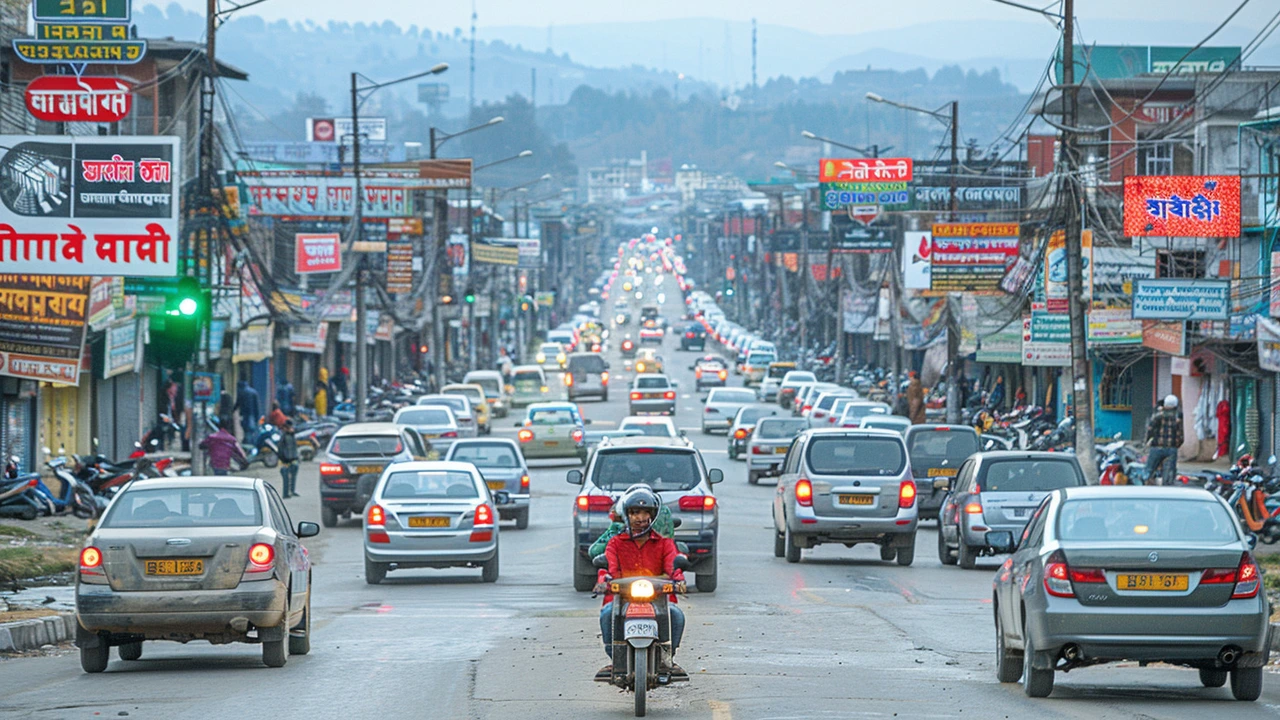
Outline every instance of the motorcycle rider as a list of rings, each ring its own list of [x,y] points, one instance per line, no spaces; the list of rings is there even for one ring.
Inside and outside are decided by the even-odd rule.
[[[1178,396],[1170,394],[1164,400],[1162,406],[1149,422],[1146,437],[1150,447],[1146,467],[1147,478],[1154,484],[1172,485],[1175,479],[1177,471],[1177,452],[1184,439],[1183,417],[1179,407]],[[1156,470],[1161,470],[1161,476],[1156,475]]]
[[[626,517],[622,508],[627,496],[633,492],[641,489],[651,491],[648,485],[637,484],[628,488],[618,500],[610,513],[611,522],[609,526],[591,546],[587,553],[593,560],[600,555],[604,554],[608,543],[612,538],[622,533],[626,526]],[[674,538],[674,527],[670,510],[666,505],[662,504],[652,526],[661,536]]]
[[[646,488],[634,489],[624,500],[622,510],[627,523],[626,531],[612,538],[606,546],[605,555],[608,559],[608,570],[600,570],[594,593],[605,594],[600,623],[606,653],[612,661],[613,636],[613,596],[607,594],[608,586],[607,578],[639,577],[668,577],[675,582],[677,592],[684,593],[686,586],[683,571],[673,565],[678,552],[673,539],[661,536],[652,526],[662,504],[657,495]],[[668,598],[671,645],[673,656],[681,640],[685,623],[683,612],[676,604],[675,594]],[[597,677],[612,675],[612,662],[597,673]],[[671,660],[672,675],[682,675],[686,672]]]

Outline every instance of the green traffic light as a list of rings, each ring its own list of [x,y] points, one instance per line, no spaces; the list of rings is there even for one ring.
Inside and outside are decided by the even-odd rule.
[[[469,293],[464,296],[465,303],[474,303],[476,299],[476,295]]]
[[[181,299],[178,305],[178,310],[182,315],[189,316],[194,315],[197,311],[198,307],[198,303],[196,299],[191,297],[187,297]]]

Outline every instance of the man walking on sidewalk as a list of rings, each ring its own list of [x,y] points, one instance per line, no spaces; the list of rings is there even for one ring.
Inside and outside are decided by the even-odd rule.
[[[297,497],[296,482],[299,466],[299,458],[295,431],[292,420],[286,420],[281,429],[281,440],[279,446],[279,456],[281,464],[281,473],[283,486],[282,493],[283,498]]]
[[[1149,450],[1146,466],[1148,482],[1157,485],[1172,485],[1176,477],[1177,453],[1184,436],[1183,419],[1179,407],[1179,399],[1171,394],[1164,399],[1162,406],[1149,422],[1147,430],[1147,439]],[[1157,470],[1161,470],[1161,476],[1156,475]]]
[[[236,439],[226,428],[230,421],[219,418],[217,431],[203,439],[198,446],[207,453],[208,464],[212,469],[212,474],[218,476],[229,475],[233,458],[243,464],[248,460]]]

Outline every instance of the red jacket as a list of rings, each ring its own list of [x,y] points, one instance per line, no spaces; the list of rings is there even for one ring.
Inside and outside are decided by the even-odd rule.
[[[605,550],[605,555],[608,560],[608,570],[599,570],[599,581],[604,581],[606,574],[613,578],[638,577],[670,577],[674,582],[684,581],[683,571],[674,567],[674,560],[679,554],[674,541],[650,530],[647,541],[641,544],[625,533],[616,536],[609,541]],[[604,603],[612,601],[612,595],[605,595]],[[675,595],[670,595],[669,602],[676,602]]]

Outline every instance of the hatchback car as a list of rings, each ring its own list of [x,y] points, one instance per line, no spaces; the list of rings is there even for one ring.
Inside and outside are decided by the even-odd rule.
[[[911,426],[905,435],[914,478],[920,481],[919,512],[920,519],[936,519],[947,493],[950,479],[956,477],[964,461],[980,449],[978,435],[972,427],[964,425],[924,424]]]
[[[143,479],[132,481],[119,492],[81,550],[75,592],[77,627],[76,642],[84,672],[97,673],[107,669],[110,647],[115,646],[122,661],[140,660],[144,641],[159,640],[259,643],[265,665],[283,667],[289,654],[302,655],[309,653],[311,620],[311,563],[300,539],[317,535],[320,526],[302,521],[295,528],[280,496],[262,479],[219,476]]]
[[[807,430],[793,442],[784,460],[773,504],[775,555],[793,563],[801,560],[802,550],[824,543],[856,544],[871,543],[879,544],[881,559],[905,566],[913,564],[917,524],[916,486],[912,478],[904,439],[896,433],[876,430]]]
[[[680,336],[680,349],[683,351],[696,351],[700,352],[705,349],[706,339],[706,331],[700,322],[691,322],[684,327]]]
[[[576,401],[578,397],[588,396],[597,397],[607,403],[609,395],[608,383],[610,376],[608,365],[600,355],[595,353],[574,353],[569,356],[567,367],[563,380],[569,401]]]
[[[747,439],[745,456],[748,470],[747,479],[750,484],[756,484],[761,477],[776,475],[794,438],[808,428],[804,420],[787,417],[765,417],[760,419]]]
[[[777,415],[778,409],[762,405],[748,405],[740,408],[734,416],[728,431],[728,456],[730,460],[742,459],[746,453],[747,441],[757,422],[762,418]]]
[[[464,377],[464,384],[472,384],[479,385],[482,389],[493,416],[500,418],[508,417],[510,405],[510,395],[501,372],[490,370],[477,370],[468,372]]]
[[[778,360],[775,351],[752,350],[746,354],[742,369],[745,386],[758,385],[766,375],[770,365]]]
[[[519,365],[512,370],[512,407],[521,408],[533,403],[543,402],[549,399],[549,389],[544,371],[538,365]]]
[[[519,446],[524,459],[577,458],[580,463],[586,464],[588,453],[585,436],[585,422],[575,404],[550,402],[530,405],[527,409],[525,418],[518,432]]]
[[[410,427],[416,430],[428,445],[428,459],[441,459],[447,454],[451,447],[460,437],[459,428],[451,408],[443,406],[407,406],[397,411],[393,419],[394,424]],[[429,457],[433,452],[437,457]]]
[[[1000,451],[974,454],[960,465],[957,477],[937,477],[932,483],[946,494],[948,482],[951,487],[939,515],[938,554],[943,565],[957,564],[966,569],[974,568],[977,556],[995,554],[986,541],[986,533],[994,531],[1008,531],[1018,536],[1045,495],[1054,490],[1085,485],[1085,478],[1074,455],[1052,452]],[[910,434],[907,441],[910,448]]]
[[[501,519],[515,519],[517,529],[526,529],[529,523],[531,478],[528,467],[515,440],[500,438],[463,440],[454,444],[445,460],[456,462],[470,463],[476,466],[492,492],[504,491],[507,495],[507,501],[498,505],[497,509]]]
[[[673,416],[676,410],[677,394],[675,386],[668,376],[661,374],[647,374],[635,376],[629,394],[629,414],[653,413]]]
[[[665,332],[661,318],[651,318],[643,321],[639,332],[639,338],[641,343],[661,344],[665,336]]]
[[[728,363],[721,358],[713,355],[707,355],[697,360],[690,368],[695,374],[695,390],[700,393],[704,388],[723,387],[727,386],[728,370]]]
[[[360,515],[372,494],[378,478],[389,464],[427,459],[427,451],[416,431],[408,427],[389,423],[352,423],[342,427],[334,434],[319,465],[321,485],[321,520],[325,527],[334,527],[341,517]]]
[[[710,434],[712,430],[724,429],[727,433],[738,410],[744,406],[756,404],[755,394],[750,390],[735,388],[716,388],[711,390],[708,396],[704,401],[705,405],[701,420],[701,429],[704,434]]]
[[[496,505],[507,498],[505,492],[495,499],[477,468],[469,462],[417,462],[391,466],[381,476],[364,515],[364,553],[365,575],[367,584],[380,584],[388,571],[421,568],[480,567],[482,582],[496,582],[499,574],[499,528]]]
[[[434,394],[421,396],[414,405],[421,407],[430,406],[441,406],[449,408],[453,413],[457,421],[460,437],[476,437],[480,434],[478,421],[471,400],[465,396],[453,394]]]
[[[816,382],[816,376],[811,372],[807,371],[789,370],[783,377],[779,386],[776,399],[779,405],[785,409],[790,410],[796,394],[800,386],[806,383]]]
[[[906,432],[912,425],[909,419],[901,416],[882,414],[877,413],[863,417],[856,427],[867,429],[872,429],[891,430],[899,433],[905,436]]]
[[[475,417],[478,428],[478,434],[489,435],[492,429],[490,407],[484,390],[480,385],[460,383],[445,385],[441,390],[441,394],[465,397],[470,403],[471,410]]]
[[[870,416],[887,416],[891,414],[891,408],[886,403],[870,401],[856,401],[846,404],[840,419],[835,425],[842,428],[857,428],[863,419]]]
[[[591,590],[597,575],[587,554],[589,547],[609,526],[611,508],[619,495],[634,484],[647,484],[671,511],[672,518],[680,521],[674,539],[686,544],[699,592],[713,592],[717,586],[718,505],[712,486],[724,480],[721,469],[708,470],[699,451],[684,440],[646,437],[621,438],[598,448],[585,472],[574,470],[568,472],[568,483],[582,486],[573,506],[574,544],[574,588],[579,591]]]
[[[1262,585],[1261,570],[1251,554],[1253,540],[1243,532],[1230,507],[1220,498],[1202,488],[1114,487],[1070,487],[1051,492],[1035,510],[1017,542],[1009,532],[992,532],[987,539],[1000,550],[1013,553],[996,574],[993,593],[997,679],[1008,684],[1021,679],[1025,695],[1047,697],[1053,690],[1055,673],[1093,664],[1119,661],[1160,662],[1197,668],[1201,685],[1215,689],[1229,682],[1234,698],[1250,702],[1260,697],[1269,651],[1269,617],[1272,609]]]

